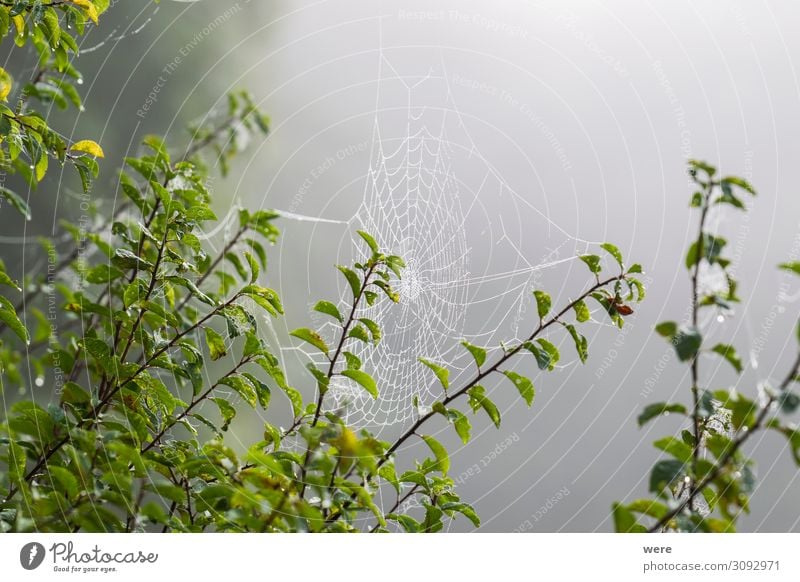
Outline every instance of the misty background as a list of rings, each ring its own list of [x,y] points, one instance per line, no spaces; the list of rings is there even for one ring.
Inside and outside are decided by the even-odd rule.
[[[263,282],[279,291],[288,312],[269,333],[278,343],[291,380],[310,398],[314,388],[302,372],[309,355],[293,348],[287,330],[319,323],[307,313],[316,300],[341,298],[346,289],[332,265],[352,260],[355,230],[365,225],[413,266],[398,319],[406,326],[370,364],[388,393],[377,407],[366,404],[350,418],[389,439],[408,422],[413,393],[429,404],[436,393],[435,379],[411,361],[418,355],[453,362],[454,385],[469,370],[458,340],[496,347],[521,336],[534,325],[530,289],[548,289],[556,306],[569,302],[591,278],[575,255],[608,240],[645,268],[648,296],[620,332],[600,317],[584,330],[590,341],[590,360],[581,367],[567,338],[555,333],[564,364],[554,373],[540,374],[532,360],[519,358],[516,370],[532,377],[538,394],[530,411],[507,381],[485,385],[504,416],[499,431],[482,415],[473,417],[473,440],[464,448],[450,426],[432,423],[428,431],[449,446],[458,493],[477,508],[484,531],[611,531],[610,504],[646,496],[650,468],[660,456],[651,441],[682,429],[679,419],[662,418],[639,430],[635,419],[647,403],[690,400],[687,370],[651,328],[659,321],[686,317],[690,290],[682,256],[695,235],[697,216],[690,211],[686,158],[699,158],[752,182],[759,192],[746,214],[725,209],[711,219],[729,243],[743,301],[725,321],[707,320],[711,337],[732,339],[748,365],[740,380],[718,359],[702,360],[712,390],[732,385],[754,397],[760,384],[782,378],[797,348],[795,334],[800,288],[774,266],[800,256],[800,204],[796,176],[800,151],[798,6],[788,1],[610,2],[421,2],[166,0],[117,2],[83,42],[85,114],[53,114],[53,126],[68,136],[97,139],[107,155],[93,193],[107,210],[117,202],[113,169],[149,133],[163,134],[178,148],[187,141],[184,127],[223,103],[228,90],[247,87],[272,120],[271,136],[250,146],[228,179],[212,183],[219,217],[238,205],[283,210],[282,234]],[[783,437],[762,433],[749,441],[747,450],[757,461],[758,486],[741,531],[800,531],[800,480]],[[35,221],[23,225],[8,207],[2,209],[2,257],[17,268],[58,219],[78,217],[65,183],[53,179],[30,196]],[[233,425],[229,442],[243,446],[260,436],[259,418]],[[36,64],[4,63],[19,79]],[[426,452],[423,445],[402,452],[403,463]],[[212,244],[224,239],[224,228],[209,234]],[[470,522],[458,520],[451,530],[466,531]]]

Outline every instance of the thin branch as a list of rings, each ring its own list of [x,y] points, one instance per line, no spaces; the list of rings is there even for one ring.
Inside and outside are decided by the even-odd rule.
[[[696,243],[696,255],[691,276],[692,298],[692,325],[696,328],[698,324],[699,314],[699,270],[705,250],[703,247],[705,231],[705,226],[710,206],[710,198],[713,193],[714,181],[710,179],[704,196]],[[689,489],[691,495],[695,490],[694,474],[695,476],[700,458],[702,432],[700,411],[699,366],[699,353],[692,358],[691,371],[693,410],[692,414],[694,442],[691,465],[693,477]]]
[[[348,337],[348,332],[356,318],[355,316],[362,298],[370,282],[369,280],[377,267],[377,263],[371,265],[365,274],[363,283],[358,293],[354,298],[348,317],[342,329],[333,357],[330,358],[327,374],[328,381],[333,377],[337,363]],[[303,497],[307,485],[306,481],[307,467],[311,454],[311,450],[307,449],[305,453],[304,459],[301,470],[301,489],[300,496]],[[320,389],[318,394],[316,406],[311,424],[312,428],[316,426],[320,417],[325,394],[324,390]]]
[[[377,266],[376,263],[369,268],[364,277],[364,282],[354,300],[347,319],[344,325],[335,351],[333,356],[330,360],[327,373],[327,378],[331,379],[335,372],[335,368],[344,346],[348,338],[348,333],[356,318],[356,314],[360,303],[369,284],[369,280]],[[314,416],[311,425],[312,427],[316,426],[320,416],[325,392],[320,391]]]

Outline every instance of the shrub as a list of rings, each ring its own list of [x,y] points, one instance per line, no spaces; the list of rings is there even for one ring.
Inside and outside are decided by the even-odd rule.
[[[701,311],[718,310],[723,317],[739,301],[738,284],[733,275],[731,261],[723,256],[726,240],[708,230],[708,217],[713,210],[730,206],[742,210],[746,208],[741,196],[756,195],[755,189],[746,181],[735,176],[717,177],[717,169],[701,161],[691,161],[689,174],[697,188],[689,205],[700,210],[698,236],[688,250],[685,261],[691,282],[691,319],[687,322],[664,321],[655,326],[655,331],[673,345],[679,360],[690,367],[691,404],[661,402],[647,406],[638,418],[639,427],[664,414],[679,414],[687,417],[689,426],[678,435],[664,437],[653,444],[667,456],[653,465],[648,487],[655,498],[614,505],[613,513],[616,530],[626,532],[688,531],[721,532],[734,531],[741,512],[749,512],[749,497],[755,486],[754,462],[743,453],[743,446],[755,434],[764,430],[778,431],[788,439],[795,462],[800,465],[800,431],[781,418],[797,410],[800,398],[792,389],[793,384],[800,381],[800,351],[778,386],[761,385],[754,397],[733,388],[726,390],[710,390],[705,387],[715,382],[715,377],[705,378],[700,374],[703,356],[720,357],[740,375],[745,367],[735,347],[726,343],[709,344],[703,337],[709,334],[699,326]],[[715,270],[725,283],[719,288],[706,289],[702,282],[704,271],[713,276]],[[800,262],[783,263],[779,268],[800,275]],[[800,342],[800,322],[796,337]]]
[[[291,335],[321,352],[325,366],[308,365],[317,397],[306,403],[301,392],[289,384],[272,349],[259,334],[260,317],[282,318],[284,311],[279,295],[266,285],[268,248],[279,237],[277,212],[239,210],[238,227],[218,254],[203,245],[201,228],[215,222],[204,159],[226,171],[243,134],[268,133],[269,121],[246,92],[231,93],[223,117],[192,129],[189,144],[177,155],[158,136],[144,138],[142,156],[126,158],[117,182],[125,200],[110,217],[97,216],[86,228],[63,224],[73,243],[67,251],[46,239],[41,250],[49,267],[45,276],[27,273],[19,284],[0,265],[0,388],[32,389],[33,396],[10,405],[0,431],[0,531],[437,531],[458,514],[478,525],[476,512],[454,492],[447,449],[423,430],[436,416],[447,420],[465,444],[470,438],[469,412],[485,414],[498,427],[502,418],[484,385],[490,376],[504,376],[529,407],[534,403],[534,383],[510,367],[517,356],[532,355],[541,371],[553,370],[561,355],[548,336],[561,328],[574,340],[579,360],[586,361],[589,347],[577,327],[591,317],[586,301],[594,299],[617,326],[630,311],[629,302],[643,299],[639,265],[625,266],[618,248],[604,244],[612,275],[598,254],[580,257],[589,269],[590,283],[575,299],[556,311],[547,292],[534,291],[538,314],[525,340],[492,351],[463,342],[476,363],[473,376],[460,386],[451,386],[446,363],[420,359],[441,386],[441,398],[428,410],[418,408],[415,422],[392,443],[346,425],[342,411],[327,408],[325,398],[332,381],[348,382],[376,397],[381,389],[350,348],[358,341],[369,345],[380,342],[382,330],[365,312],[379,302],[399,302],[393,284],[403,275],[403,259],[380,247],[370,233],[360,232],[362,258],[354,265],[337,267],[351,290],[342,314],[340,297],[319,301],[313,309],[333,319],[339,329],[331,341],[313,329],[297,328]],[[7,176],[35,187],[46,176],[50,162],[74,166],[87,193],[105,152],[94,140],[69,141],[54,131],[31,103],[81,106],[74,60],[77,36],[99,19],[109,0],[27,1],[0,4],[0,37],[12,34],[17,45],[38,51],[40,68],[19,94],[15,108],[0,104],[0,165]],[[241,407],[268,409],[277,396],[287,399],[290,416],[281,426],[268,423],[243,454],[237,454],[223,438]],[[409,439],[422,439],[431,454],[402,471],[396,455]],[[1,195],[29,220],[28,201],[5,186]],[[7,71],[0,69],[0,99],[16,94],[17,88]],[[388,507],[377,505],[378,493],[394,489],[396,502]],[[215,361],[224,359],[234,365],[213,379]],[[414,498],[423,509],[416,513],[402,510],[405,501]]]

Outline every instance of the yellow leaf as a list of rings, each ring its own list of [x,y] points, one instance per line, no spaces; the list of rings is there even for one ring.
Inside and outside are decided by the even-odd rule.
[[[13,82],[11,76],[0,66],[0,101],[7,101],[7,98],[12,88]]]
[[[93,3],[89,0],[69,0],[74,4],[78,6],[84,10],[89,18],[96,24],[98,23],[98,13],[96,8]]]
[[[40,158],[35,167],[35,172],[37,181],[41,181],[44,177],[47,171],[48,165],[48,157],[45,152]]]
[[[25,31],[25,21],[22,15],[18,14],[14,16],[13,15],[12,20],[16,28],[18,36],[22,36]]]
[[[80,152],[87,153],[96,157],[100,158],[104,158],[104,153],[100,145],[95,142],[91,140],[82,140],[72,145],[70,149],[72,151],[76,151]]]

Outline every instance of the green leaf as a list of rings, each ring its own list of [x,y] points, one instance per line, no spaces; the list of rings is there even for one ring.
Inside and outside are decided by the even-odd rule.
[[[714,456],[719,459],[728,454],[732,450],[733,442],[728,437],[721,434],[710,434],[704,441],[705,446],[711,451]]]
[[[150,271],[154,268],[153,264],[141,258],[129,250],[120,248],[115,251],[115,255],[112,259],[113,263],[117,266],[124,269],[137,269]]]
[[[8,442],[8,449],[6,462],[8,470],[10,481],[17,484],[22,488],[28,487],[25,479],[27,460],[27,456],[25,450],[16,441],[12,440]]]
[[[244,280],[248,280],[248,274],[239,256],[231,252],[224,253],[224,258],[233,265],[234,268],[240,279]]]
[[[588,342],[586,338],[577,331],[574,325],[566,324],[565,326],[572,338],[581,363],[585,363],[588,358]]]
[[[756,403],[738,393],[737,397],[725,403],[725,407],[731,409],[731,422],[738,431],[744,428],[750,429],[754,426],[758,409]]]
[[[0,295],[0,320],[8,326],[21,340],[27,344],[30,344],[30,339],[27,329],[17,315],[15,308],[5,297]]]
[[[360,370],[350,369],[341,371],[341,375],[351,379],[363,387],[374,399],[378,399],[378,389],[375,380],[367,373]]]
[[[704,172],[709,176],[707,177],[712,177],[716,172],[716,168],[705,162],[701,160],[693,159],[689,160],[690,172],[693,176],[699,170]]]
[[[347,366],[348,369],[352,369],[357,370],[361,368],[362,364],[361,360],[354,354],[348,351],[344,351],[343,354],[346,360]]]
[[[444,475],[446,475],[450,467],[450,460],[447,451],[444,446],[431,436],[426,435],[422,435],[422,438],[426,443],[433,453],[436,461],[436,469]]]
[[[795,412],[800,405],[800,396],[790,391],[786,390],[780,394],[778,401],[781,411],[787,414],[791,414]]]
[[[467,391],[470,406],[474,412],[482,408],[488,415],[498,429],[500,426],[501,419],[499,411],[494,403],[486,396],[484,387],[477,385],[471,388]]]
[[[283,307],[277,292],[272,289],[251,284],[245,287],[241,290],[241,294],[248,296],[255,302],[273,316],[284,313]]]
[[[34,402],[24,400],[16,403],[11,407],[11,414],[9,414],[8,427],[15,433],[28,435],[34,438],[37,444],[45,445],[50,442],[54,434],[55,423],[49,413]]]
[[[693,359],[700,349],[702,342],[702,337],[698,329],[692,326],[682,327],[674,337],[673,342],[678,356],[681,361],[688,361]]]
[[[742,362],[736,350],[733,346],[726,344],[718,344],[712,348],[713,352],[722,356],[727,362],[731,364],[738,373],[742,373],[743,367]]]
[[[588,266],[590,270],[593,274],[599,274],[601,271],[601,258],[596,255],[591,254],[579,256],[580,260],[584,262]]]
[[[307,328],[298,328],[289,333],[290,335],[302,340],[312,345],[326,355],[329,353],[329,348],[321,336],[317,332]]]
[[[394,520],[401,526],[406,533],[418,533],[422,532],[422,524],[408,515],[391,513],[386,516],[387,519]]]
[[[244,254],[250,268],[251,272],[250,283],[255,283],[260,273],[260,268],[258,263],[256,259],[251,253],[245,252]]]
[[[655,464],[652,470],[650,478],[649,489],[652,493],[659,493],[665,488],[669,486],[683,475],[684,465],[681,461],[669,459],[660,461]]]
[[[93,284],[104,284],[114,280],[122,276],[124,273],[117,268],[107,264],[101,264],[94,267],[87,272],[85,278],[86,282]]]
[[[401,279],[402,270],[406,267],[405,261],[400,257],[395,255],[391,255],[386,258],[386,264],[389,269],[393,272],[398,279]]]
[[[449,514],[453,512],[457,512],[460,513],[469,519],[475,527],[480,527],[480,519],[474,509],[468,504],[461,502],[449,502],[441,505],[440,508]]]
[[[621,268],[623,267],[623,258],[621,253],[619,249],[614,245],[610,243],[604,243],[599,246],[606,251],[614,258]]]
[[[218,381],[219,384],[228,386],[232,388],[253,408],[255,408],[258,402],[258,396],[254,387],[243,376],[236,374],[235,375],[227,376]]]
[[[345,277],[351,289],[354,298],[360,294],[361,290],[361,280],[355,272],[348,268],[340,265],[336,267],[342,272]]]
[[[0,197],[8,201],[18,212],[24,216],[26,220],[31,220],[31,211],[29,206],[26,201],[17,194],[7,188],[0,186]]]
[[[630,300],[635,299],[640,302],[645,298],[646,292],[644,285],[641,281],[637,279],[632,277],[627,277],[625,281],[630,291],[628,298]],[[635,297],[634,290],[638,296]]]
[[[487,355],[486,349],[471,344],[465,340],[460,343],[470,352],[474,359],[478,368],[480,368],[485,363]]]
[[[435,374],[439,381],[442,385],[445,391],[449,388],[449,370],[433,362],[423,358],[419,358],[419,361],[425,365],[432,370]]]
[[[672,437],[666,437],[655,441],[654,446],[659,449],[674,457],[683,464],[689,463],[691,461],[693,454],[693,448],[688,445],[678,438]]]
[[[586,304],[583,300],[580,300],[574,304],[574,309],[577,321],[582,323],[590,320],[591,316],[590,310]]]
[[[236,414],[236,409],[228,402],[224,398],[214,397],[210,399],[214,401],[218,408],[223,421],[223,423],[219,430],[226,431]]]
[[[348,337],[354,338],[368,344],[372,341],[369,334],[367,330],[363,325],[357,325],[352,328],[348,334]]]
[[[321,300],[314,306],[314,310],[321,313],[328,315],[336,319],[341,323],[343,323],[344,319],[336,305],[328,301]]]
[[[376,241],[371,235],[366,232],[362,230],[358,230],[357,232],[360,237],[367,243],[374,255],[375,254],[379,254],[379,247]]]
[[[714,202],[717,204],[728,204],[743,210],[745,209],[745,205],[734,193],[730,183],[723,180],[720,182],[720,186],[722,193]]]
[[[663,402],[647,405],[637,419],[639,428],[655,417],[670,413],[688,414],[685,406],[679,403],[673,404]]]
[[[707,233],[702,234],[699,247],[697,241],[693,243],[687,253],[685,262],[687,269],[691,269],[704,258],[710,264],[714,264],[721,261],[720,257],[723,247],[728,243],[725,239],[711,235]]]
[[[364,325],[369,331],[372,338],[372,342],[375,344],[378,344],[382,336],[380,327],[377,323],[372,320],[368,318],[359,318],[358,321]]]
[[[55,483],[57,483],[67,499],[70,499],[77,496],[79,491],[79,484],[77,478],[68,470],[62,467],[50,465],[47,470],[48,473]]]
[[[537,308],[538,314],[540,319],[544,318],[549,312],[551,308],[552,302],[550,295],[542,291],[536,290],[533,292],[537,303]]]
[[[217,217],[211,209],[204,205],[197,205],[188,208],[184,215],[186,219],[198,222],[217,220]],[[258,268],[256,268],[255,275],[251,280],[252,283],[257,278]]]
[[[535,390],[531,380],[523,376],[512,371],[504,371],[503,373],[515,386],[529,407],[532,405],[535,395]]]
[[[317,381],[320,394],[325,394],[329,388],[330,380],[327,374],[320,369],[316,367],[313,363],[309,362],[306,366],[309,371],[314,377]]]
[[[667,506],[655,500],[649,499],[640,499],[629,503],[627,507],[631,511],[649,516],[655,519],[661,519],[667,514],[668,510]]]
[[[619,503],[614,503],[612,506],[612,512],[616,533],[646,533],[647,529],[642,525],[638,523],[633,513],[623,505]]]
[[[284,384],[283,385],[279,385],[281,389],[286,395],[290,402],[295,417],[299,416],[303,410],[303,403],[302,394],[294,388]]]
[[[390,461],[386,461],[378,470],[378,475],[392,485],[397,493],[401,493],[400,484],[396,474],[395,465]]]
[[[10,93],[13,86],[13,82],[12,78],[4,68],[0,67],[0,101],[7,102],[7,98]],[[6,17],[7,16],[8,12],[5,12]]]
[[[687,361],[692,360],[696,356],[702,345],[702,337],[698,329],[693,326],[679,326],[673,321],[659,323],[655,329],[657,333],[670,340],[674,347],[678,356],[681,361]]]
[[[115,375],[117,371],[116,361],[109,345],[97,338],[85,338],[80,341],[86,350],[108,374]]]
[[[79,385],[74,382],[67,382],[62,389],[61,394],[61,402],[68,404],[85,404],[91,402],[91,395]]]
[[[666,322],[662,322],[656,325],[655,329],[658,334],[662,336],[671,339],[677,334],[678,328],[678,324],[672,321],[668,321]]]
[[[789,262],[780,264],[778,268],[800,275],[800,261],[796,261],[794,262]]]
[[[253,386],[256,390],[257,395],[260,406],[265,410],[268,410],[271,399],[271,391],[268,386],[253,375],[247,372],[243,373],[243,375]]]
[[[197,287],[196,283],[184,277],[176,276],[170,276],[165,279],[171,283],[184,287],[196,298],[207,305],[216,306],[215,301]],[[140,295],[144,298],[145,292],[140,293],[136,290],[136,298]],[[126,294],[129,292],[126,288]],[[131,294],[135,292],[131,290]],[[131,295],[131,299],[134,297]]]
[[[454,409],[452,409],[447,412],[455,417],[453,419],[454,428],[464,444],[469,443],[471,429],[471,425],[466,415],[459,411]]]
[[[734,185],[744,190],[753,195],[756,195],[756,191],[750,183],[743,179],[739,177],[733,176],[727,176],[722,178],[721,182],[727,184]]]
[[[545,351],[548,357],[547,370],[553,370],[555,366],[558,362],[560,358],[560,353],[556,346],[544,338],[535,340]]]
[[[400,301],[400,296],[391,286],[391,285],[381,279],[372,281],[372,284],[381,289],[384,293],[392,302],[397,303]]]
[[[551,361],[550,355],[545,351],[536,346],[533,342],[525,342],[523,345],[524,349],[530,351],[536,358],[538,367],[542,370],[550,369]]]
[[[215,361],[226,355],[227,351],[224,338],[213,329],[209,327],[205,327],[205,335],[206,343],[209,349],[211,359]]]
[[[639,274],[643,273],[643,269],[641,265],[637,263],[635,263],[629,268],[627,272],[630,274],[634,274],[638,273]]]
[[[787,427],[780,425],[777,420],[773,420],[766,426],[781,433],[788,439],[792,454],[795,462],[797,466],[800,466],[800,429]]]

